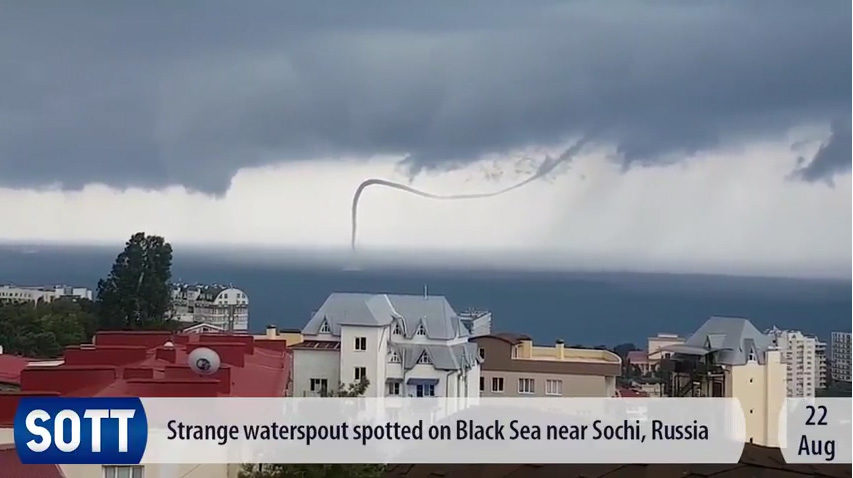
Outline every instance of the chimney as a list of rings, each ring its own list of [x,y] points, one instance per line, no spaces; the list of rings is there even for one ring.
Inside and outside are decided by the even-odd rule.
[[[266,338],[268,339],[272,339],[276,338],[278,334],[277,327],[272,324],[268,324],[266,328]]]
[[[564,342],[562,339],[557,339],[556,342],[555,346],[556,350],[556,357],[557,359],[562,361],[565,357],[565,353]]]

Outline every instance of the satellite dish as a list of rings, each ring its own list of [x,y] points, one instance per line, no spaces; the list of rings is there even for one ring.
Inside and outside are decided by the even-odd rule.
[[[188,365],[194,372],[200,375],[212,375],[218,371],[221,363],[219,355],[213,350],[208,348],[197,348],[190,353],[188,357]]]

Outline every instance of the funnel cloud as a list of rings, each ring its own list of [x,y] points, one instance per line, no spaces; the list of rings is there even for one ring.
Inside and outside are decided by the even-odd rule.
[[[362,194],[367,187],[375,185],[387,187],[403,191],[431,199],[448,200],[479,199],[497,196],[519,188],[541,178],[555,169],[558,165],[571,159],[578,154],[585,144],[589,141],[588,136],[577,141],[556,158],[546,157],[534,174],[524,180],[500,190],[486,193],[456,194],[444,195],[425,192],[397,182],[381,179],[373,178],[363,181],[358,187],[353,197],[351,212],[351,250],[355,253],[357,234],[357,219],[358,205]]]

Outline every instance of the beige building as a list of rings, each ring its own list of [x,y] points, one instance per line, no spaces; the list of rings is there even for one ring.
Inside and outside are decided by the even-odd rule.
[[[781,411],[786,399],[786,368],[779,351],[775,349],[769,336],[761,333],[746,318],[712,317],[682,344],[671,345],[662,348],[661,352],[671,354],[662,366],[668,372],[669,380],[667,386],[668,396],[723,397],[732,397],[739,399],[746,421],[746,442],[764,446],[779,447],[778,430]]]
[[[774,327],[767,332],[773,345],[779,350],[783,361],[786,365],[787,373],[786,380],[788,397],[814,397],[818,382],[818,376],[820,372],[820,365],[818,360],[817,351],[819,341],[814,337],[806,336],[802,332],[794,330],[782,330]]]
[[[671,353],[662,349],[670,346],[682,344],[684,343],[686,339],[676,334],[664,333],[659,333],[655,336],[649,337],[648,340],[647,350],[649,365],[653,371],[657,368],[661,360],[669,357]]]
[[[261,335],[254,335],[254,339],[275,340],[284,340],[288,347],[301,343],[304,339],[300,329],[279,329],[274,325],[268,325],[266,328],[265,333]]]
[[[554,396],[595,397],[614,397],[616,390],[615,380],[621,371],[621,358],[610,351],[568,348],[560,340],[553,346],[535,346],[529,337],[516,334],[498,334],[474,338],[481,360],[480,397]]]

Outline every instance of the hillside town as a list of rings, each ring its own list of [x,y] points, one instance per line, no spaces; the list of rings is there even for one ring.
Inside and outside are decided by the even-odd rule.
[[[171,246],[158,236],[134,235],[106,278],[98,282],[98,290],[68,285],[38,286],[0,285],[0,463],[23,467],[14,455],[12,424],[19,399],[30,396],[155,397],[326,397],[340,395],[374,397],[444,397],[465,400],[480,397],[736,397],[746,414],[746,442],[752,446],[779,449],[778,419],[786,397],[809,397],[835,394],[850,396],[850,332],[833,332],[829,344],[799,331],[776,328],[760,332],[748,318],[712,316],[686,336],[661,332],[650,335],[644,349],[631,343],[608,347],[567,346],[562,337],[547,344],[537,343],[522,330],[501,330],[501,319],[487,310],[463,308],[439,294],[400,294],[372,291],[358,293],[331,291],[297,329],[284,329],[268,324],[261,333],[252,333],[249,292],[235,285],[170,283]],[[38,471],[43,477],[140,477],[144,476],[235,477],[246,470],[240,465],[149,465],[52,465]],[[201,376],[189,361],[191,352],[209,348],[223,365],[212,374]],[[138,262],[126,260],[137,253]]]

